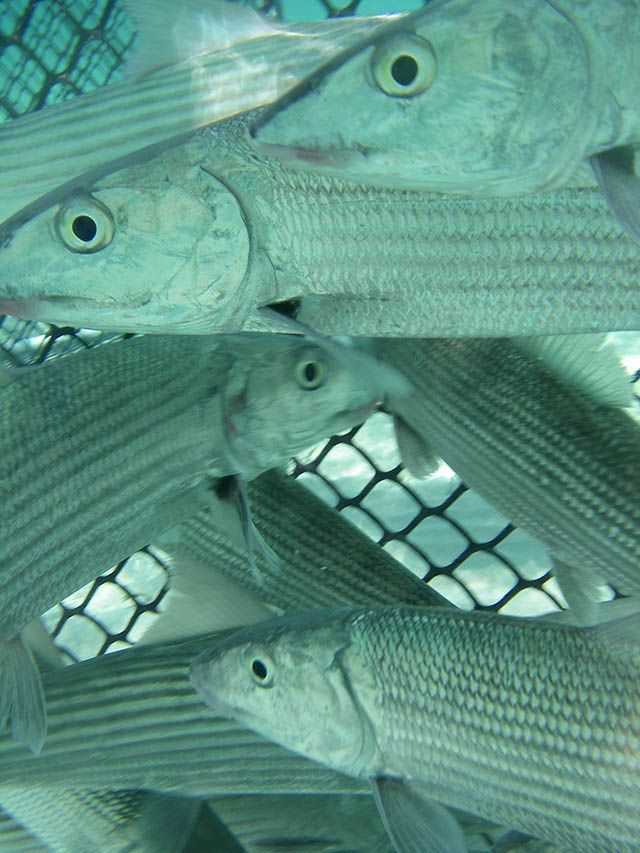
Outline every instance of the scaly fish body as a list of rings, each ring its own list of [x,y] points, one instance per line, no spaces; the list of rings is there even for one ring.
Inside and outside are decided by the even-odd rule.
[[[224,338],[138,338],[109,344],[32,369],[19,369],[2,375],[10,383],[0,389],[1,496],[0,559],[1,640],[10,641],[2,677],[8,678],[12,659],[23,677],[31,670],[12,639],[33,618],[203,505],[216,505],[207,485],[210,478],[234,474],[251,478],[324,437],[362,421],[382,396],[386,381],[375,362],[330,342],[323,348],[300,337],[271,336]],[[25,720],[40,718],[34,713],[25,713]],[[21,737],[36,743],[32,734]]]
[[[9,238],[2,250],[1,310],[21,316],[92,328],[195,333],[265,328],[258,307],[290,301],[299,306],[299,318],[325,333],[379,336],[484,336],[542,334],[640,328],[640,249],[618,226],[598,191],[586,188],[505,199],[458,199],[429,193],[381,188],[320,175],[297,172],[258,156],[243,137],[243,122],[204,132],[186,144],[152,161],[111,175],[33,218]],[[72,232],[84,215],[96,225],[96,235],[85,251]]]
[[[7,822],[0,822],[0,849],[22,853],[40,842],[49,853],[88,853],[97,849],[104,853],[174,853],[182,848],[196,822],[202,804],[197,801],[145,791],[81,790],[59,786],[54,788],[29,788],[1,785],[0,790],[1,809],[24,828],[23,840],[10,841],[15,831]],[[25,635],[38,663],[46,669],[61,670],[64,666],[63,657],[39,619],[33,621]]]
[[[178,586],[182,560],[202,566],[203,579],[210,576],[212,569],[244,588],[263,602],[279,610],[398,601],[413,605],[444,604],[445,600],[382,549],[362,535],[308,490],[279,471],[269,471],[250,483],[248,487],[254,519],[259,530],[282,558],[286,580],[262,554],[256,554],[257,575],[246,570],[246,549],[243,543],[232,540],[223,522],[204,509],[155,541],[175,561]],[[161,629],[162,618],[156,622]]]
[[[362,783],[313,764],[290,753],[230,721],[212,715],[189,683],[188,666],[203,644],[201,640],[137,648],[108,655],[69,667],[57,674],[43,673],[49,725],[47,739],[39,756],[32,755],[5,734],[0,743],[0,763],[3,773],[3,783],[23,787],[72,786],[87,789],[113,788],[124,789],[146,788],[168,793],[202,797],[258,793],[366,792]]]
[[[377,610],[309,611],[248,628],[206,649],[192,665],[192,683],[216,712],[226,714],[287,747],[354,776],[375,780],[392,832],[410,829],[393,825],[392,801],[410,787],[432,799],[582,853],[637,852],[640,833],[640,659],[635,649],[620,657],[592,631],[486,614],[390,607]]]
[[[607,371],[598,381],[600,353],[589,353],[584,348],[571,355],[576,343],[571,337],[552,343],[567,346],[559,361],[568,365],[565,377],[559,374],[545,353],[543,340],[540,358],[517,342],[500,340],[382,342],[381,348],[390,364],[401,365],[417,389],[410,399],[392,404],[395,413],[424,441],[434,456],[443,458],[462,478],[515,523],[531,533],[547,546],[564,590],[563,573],[573,569],[575,584],[588,589],[595,575],[627,594],[640,592],[640,474],[636,461],[640,452],[640,427],[626,410],[596,397],[576,384],[581,372],[605,387],[619,378]],[[629,391],[629,404],[633,401],[625,372],[613,363]]]
[[[160,148],[176,144],[194,130],[273,103],[343,51],[350,51],[394,21],[386,17],[315,22],[291,25],[276,24],[243,7],[218,0],[177,5],[169,0],[157,0],[149,4],[129,3],[139,26],[138,40],[128,79],[0,125],[0,225],[12,227],[70,190],[85,176],[103,174],[122,164],[146,159]]]
[[[91,792],[66,789],[60,786],[56,789],[10,788],[0,787],[0,797],[4,808],[25,827],[31,837],[42,841],[47,853],[88,853],[93,850],[99,850],[103,853],[174,853],[182,849],[196,820],[200,805],[199,801],[174,798],[156,793],[108,791]],[[4,845],[4,832],[0,823],[0,844]]]
[[[0,738],[0,761],[3,783],[18,786],[70,786],[87,789],[116,788],[145,788],[194,796],[262,793],[341,792],[364,791],[361,785],[282,751],[226,720],[213,718],[189,685],[187,667],[200,643],[183,643],[135,649],[43,675],[49,728],[42,754],[35,758],[6,735]],[[414,605],[434,603],[434,594],[349,523],[295,482],[282,482],[282,475],[267,475],[250,484],[255,517],[266,539],[282,552],[283,566],[280,578],[265,579],[266,599],[278,607],[304,607],[309,595],[317,606],[330,606],[340,603],[378,605],[400,600]],[[246,554],[226,529],[220,530],[203,514],[198,518],[196,543],[189,536],[185,544],[186,556],[199,559],[205,568],[219,566],[240,582],[247,575]],[[332,540],[340,544],[334,560],[329,560]],[[185,553],[175,550],[176,572]],[[191,622],[176,626],[181,634],[190,628]],[[302,523],[296,523],[298,509],[302,509]],[[257,566],[268,568],[257,554]],[[207,598],[202,592],[196,606]]]

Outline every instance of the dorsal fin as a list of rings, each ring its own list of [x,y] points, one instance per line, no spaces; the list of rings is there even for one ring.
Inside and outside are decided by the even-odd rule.
[[[275,26],[252,9],[226,0],[124,0],[125,6],[137,25],[138,33],[133,56],[127,64],[127,75],[138,77],[201,54],[225,49],[235,44],[273,31]]]
[[[596,334],[579,334],[577,335],[564,335],[516,338],[513,343],[530,356],[543,362],[560,380],[569,384],[588,397],[604,405],[615,407],[627,407],[633,405],[632,385],[629,377],[621,363],[618,354],[613,346],[606,344],[606,335]]]

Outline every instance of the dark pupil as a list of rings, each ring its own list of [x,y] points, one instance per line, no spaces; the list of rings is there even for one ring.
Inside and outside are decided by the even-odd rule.
[[[418,74],[418,66],[416,61],[412,56],[402,55],[393,62],[391,69],[391,73],[394,80],[398,85],[407,86],[411,85],[415,80]]]
[[[304,376],[306,380],[309,384],[313,384],[317,380],[318,374],[317,365],[311,362],[307,363],[304,369]]]
[[[96,223],[91,217],[84,215],[79,215],[73,221],[72,226],[72,230],[75,236],[80,240],[87,243],[92,241],[95,237],[97,233],[97,227]]]
[[[255,659],[252,664],[252,669],[255,676],[261,680],[266,679],[268,673],[266,665],[262,661]]]

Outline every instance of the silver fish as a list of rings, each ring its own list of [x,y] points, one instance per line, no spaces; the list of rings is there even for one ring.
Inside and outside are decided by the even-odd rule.
[[[593,621],[591,603],[599,597],[598,586],[608,582],[624,594],[640,593],[640,472],[636,463],[640,448],[640,424],[630,415],[633,401],[630,380],[610,346],[603,347],[602,336],[565,336],[549,339],[441,341],[381,342],[381,351],[390,364],[400,364],[417,389],[409,401],[390,402],[396,417],[401,453],[408,467],[427,473],[440,456],[467,482],[503,513],[546,545],[563,591],[582,621]]]
[[[10,826],[0,823],[0,849],[29,850],[37,838],[50,853],[92,853],[98,849],[101,853],[172,853],[183,848],[187,838],[194,829],[202,805],[196,800],[143,791],[87,791],[59,786],[55,788],[19,788],[2,784],[0,788],[0,801],[2,809],[21,824],[27,837],[17,844],[9,841],[6,834],[13,831]],[[46,669],[59,670],[65,666],[62,656],[39,620],[34,620],[23,634],[39,665]]]
[[[103,656],[68,667],[57,673],[42,673],[50,729],[40,755],[32,755],[6,734],[0,740],[0,760],[4,784],[19,787],[74,787],[78,789],[147,789],[193,797],[262,793],[349,793],[367,790],[360,782],[319,767],[278,747],[233,722],[212,715],[189,683],[188,666],[202,646],[202,638],[170,644],[145,646]]]
[[[362,44],[394,22],[394,18],[345,19],[297,24],[278,24],[241,5],[220,0],[191,0],[177,4],[170,0],[145,1],[126,3],[139,29],[135,54],[128,64],[129,79],[0,125],[0,225],[15,224],[72,188],[81,176],[101,174],[119,165],[146,158],[163,146],[176,144],[193,130],[275,102],[333,58]]]
[[[85,789],[116,788],[127,789],[144,788],[192,796],[265,793],[348,792],[365,790],[358,782],[321,769],[273,746],[225,720],[213,718],[189,685],[187,666],[201,644],[179,642],[118,653],[43,676],[49,726],[47,739],[40,756],[33,756],[6,735],[0,738],[0,765],[3,783],[18,786],[71,786]],[[259,554],[256,563],[265,567],[265,597],[279,607],[304,607],[309,595],[318,607],[341,603],[372,605],[401,601],[428,606],[439,597],[358,530],[296,482],[285,482],[282,475],[269,475],[250,485],[256,520],[266,538],[282,552],[282,571],[278,579],[268,580],[267,564]],[[198,523],[200,545],[190,544],[191,560],[199,554],[203,566],[211,570],[206,594],[202,585],[197,608],[192,599],[188,618],[181,621],[174,607],[157,619],[158,626],[170,614],[179,625],[173,636],[187,634],[192,623],[202,631],[206,609],[223,610],[231,597],[223,592],[223,603],[217,609],[210,589],[220,590],[218,577],[227,570],[225,559],[232,561],[231,573],[247,577],[246,556],[228,529],[205,531],[202,517]],[[178,580],[183,552],[175,551],[176,567],[173,576]],[[332,541],[340,545],[330,560]],[[302,508],[302,522],[297,524],[297,511]],[[131,678],[136,682],[135,696],[131,691]],[[253,603],[255,618],[261,617]]]
[[[372,359],[329,340],[322,345],[301,338],[269,335],[223,338],[138,338],[102,345],[80,356],[69,356],[34,369],[3,370],[0,391],[0,492],[2,499],[0,526],[0,598],[2,602],[0,687],[0,720],[11,716],[16,737],[38,750],[44,737],[45,719],[35,666],[17,634],[31,619],[202,506],[218,505],[209,485],[211,478],[229,475],[254,476],[326,436],[361,422],[381,398],[391,375]]]
[[[615,655],[597,631],[450,609],[389,607],[380,609],[307,611],[244,629],[207,647],[191,666],[192,683],[215,713],[224,714],[288,748],[356,778],[371,780],[381,813],[398,853],[418,853],[426,848],[443,853],[460,853],[467,848],[461,830],[442,804],[462,809],[567,848],[592,853],[636,852],[640,829],[640,782],[638,778],[640,743],[640,661],[636,643]]]
[[[516,198],[460,199],[423,192],[381,188],[293,170],[258,155],[246,137],[249,119],[202,131],[185,144],[147,163],[107,175],[39,214],[6,238],[1,254],[0,312],[89,328],[196,333],[268,328],[261,306],[278,306],[299,312],[297,318],[325,333],[379,336],[483,336],[545,334],[640,328],[640,248],[622,232],[597,189],[571,189]]]
[[[310,168],[360,181],[468,195],[512,195],[556,188],[569,183],[594,183],[594,173],[579,166],[595,160],[597,180],[610,196],[612,208],[633,234],[640,235],[640,215],[621,203],[627,195],[638,204],[640,183],[631,164],[619,170],[626,180],[618,183],[609,157],[599,155],[640,142],[640,117],[635,97],[640,68],[633,46],[640,35],[639,0],[614,0],[604,7],[594,0],[528,0],[510,4],[499,0],[439,0],[414,17],[403,32],[388,35],[316,77],[313,89],[283,108],[277,104],[254,134],[264,150],[295,167]]]
[[[188,631],[193,634],[242,624],[282,610],[398,601],[418,606],[427,604],[444,605],[447,601],[403,567],[383,549],[368,540],[309,491],[279,471],[269,471],[251,482],[248,487],[254,520],[265,540],[273,545],[282,560],[282,566],[277,566],[263,553],[256,554],[256,572],[246,572],[246,543],[231,533],[233,526],[218,509],[215,513],[205,508],[153,541],[171,564],[171,587],[167,595],[167,614],[156,621],[144,635],[144,641],[178,639]],[[234,607],[238,597],[235,584],[263,604],[257,609],[248,596]],[[218,605],[214,607],[209,594],[214,578]],[[231,585],[229,595],[222,595],[224,580]]]

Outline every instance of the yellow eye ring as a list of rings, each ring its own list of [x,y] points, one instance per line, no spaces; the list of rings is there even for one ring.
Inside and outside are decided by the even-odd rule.
[[[74,198],[62,206],[57,213],[55,219],[55,226],[57,234],[66,247],[71,251],[81,253],[95,253],[109,245],[113,239],[115,227],[112,215],[106,206],[91,196],[87,195]]]
[[[431,44],[417,35],[407,33],[396,35],[377,47],[372,55],[371,70],[377,86],[386,94],[397,97],[410,97],[422,93],[430,87],[435,79],[437,71],[437,61]]]
[[[315,390],[324,384],[327,372],[325,365],[321,361],[311,358],[304,358],[297,363],[295,372],[296,380],[300,387],[306,390]]]

